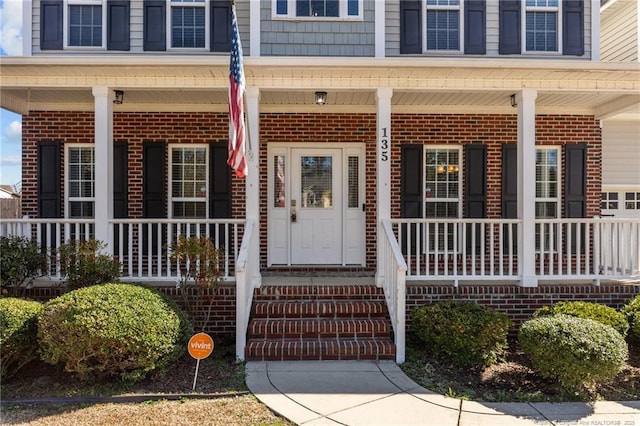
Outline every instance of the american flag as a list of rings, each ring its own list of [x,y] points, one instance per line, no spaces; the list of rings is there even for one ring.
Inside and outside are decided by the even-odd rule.
[[[242,178],[246,177],[247,171],[247,165],[245,153],[245,131],[243,98],[245,89],[245,80],[243,67],[242,50],[238,29],[235,7],[232,7],[231,44],[229,86],[229,122],[228,163],[235,172],[238,177]]]

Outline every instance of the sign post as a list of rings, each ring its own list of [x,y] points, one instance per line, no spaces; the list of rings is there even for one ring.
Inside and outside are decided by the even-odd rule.
[[[196,384],[200,360],[206,358],[211,355],[214,347],[214,343],[212,338],[208,334],[204,333],[197,333],[191,337],[188,343],[188,352],[193,358],[197,360],[196,368],[194,377],[193,388],[192,390],[195,391]]]

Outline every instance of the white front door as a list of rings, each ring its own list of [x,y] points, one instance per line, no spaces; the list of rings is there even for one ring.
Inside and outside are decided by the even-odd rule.
[[[269,189],[268,206],[268,265],[364,265],[365,259],[364,166],[364,145],[359,143],[344,149],[336,145],[325,148],[311,148],[298,144],[287,145],[273,144],[268,151]]]
[[[291,212],[291,264],[342,264],[342,204],[341,183],[342,179],[341,150],[337,149],[292,149],[292,177],[290,198]]]

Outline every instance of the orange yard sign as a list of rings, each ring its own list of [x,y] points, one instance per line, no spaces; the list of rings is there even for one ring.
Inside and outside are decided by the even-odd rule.
[[[208,334],[204,333],[198,333],[191,337],[188,343],[188,351],[190,355],[194,358],[198,360],[207,358],[212,352],[214,347],[214,343],[212,338]]]

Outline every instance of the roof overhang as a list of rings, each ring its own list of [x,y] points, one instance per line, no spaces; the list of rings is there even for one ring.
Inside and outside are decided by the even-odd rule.
[[[451,113],[516,113],[510,104],[510,95],[524,88],[538,89],[536,109],[539,114],[585,114],[603,118],[611,118],[622,113],[640,118],[640,65],[633,63],[589,62],[581,60],[494,59],[490,58],[422,58],[245,57],[244,66],[247,85],[260,88],[260,111],[265,112],[353,112],[355,107],[362,112],[376,112],[375,89],[389,86],[394,92],[392,103],[393,112],[414,113],[446,112]],[[94,110],[91,87],[104,86],[125,91],[125,103],[113,106],[115,111],[227,111],[228,56],[142,56],[138,55],[0,57],[0,106],[25,115],[34,110]],[[313,93],[317,90],[328,91],[329,97],[328,105],[318,106],[313,103]]]

